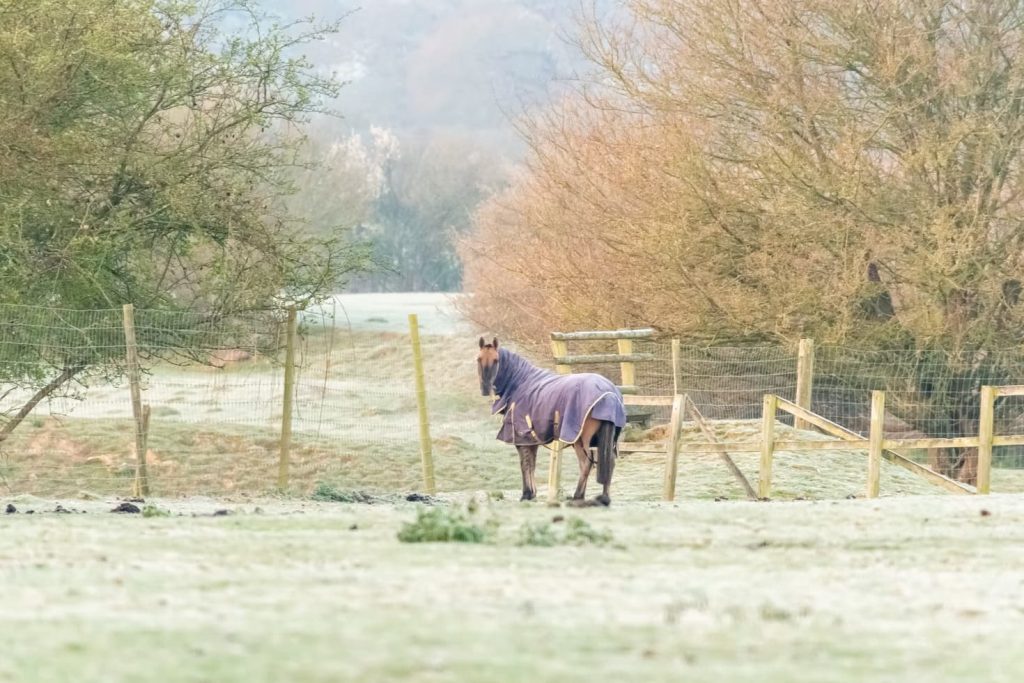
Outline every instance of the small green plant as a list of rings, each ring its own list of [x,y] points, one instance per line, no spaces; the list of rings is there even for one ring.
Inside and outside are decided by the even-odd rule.
[[[496,529],[496,523],[477,524],[461,511],[440,507],[418,510],[416,521],[404,523],[398,534],[398,540],[405,543],[439,542],[483,543]]]
[[[608,545],[614,540],[611,531],[601,531],[593,528],[588,522],[581,518],[569,518],[566,523],[564,532],[559,533],[551,524],[546,522],[533,524],[527,522],[520,529],[518,545],[525,545],[547,547],[558,545]]]
[[[146,504],[142,510],[142,516],[146,518],[159,517],[167,517],[171,516],[171,513],[152,504]]]
[[[545,522],[533,524],[527,522],[520,527],[518,545],[523,545],[547,547],[557,545],[560,541],[552,528],[551,524]]]
[[[604,545],[613,542],[613,536],[611,532],[607,530],[602,531],[594,528],[585,520],[581,518],[569,518],[566,523],[565,542],[574,545]]]
[[[317,484],[312,496],[312,500],[327,502],[354,503],[370,503],[374,502],[374,497],[362,491],[342,490],[337,488],[330,484],[323,482]]]

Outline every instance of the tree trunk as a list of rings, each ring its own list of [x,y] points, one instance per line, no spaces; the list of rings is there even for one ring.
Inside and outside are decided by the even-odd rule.
[[[56,377],[47,384],[39,389],[21,408],[13,417],[0,428],[0,443],[4,442],[10,435],[41,401],[55,391],[85,368],[85,364],[76,364],[67,367]]]

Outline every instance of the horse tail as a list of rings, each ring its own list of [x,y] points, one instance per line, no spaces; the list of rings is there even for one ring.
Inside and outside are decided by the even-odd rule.
[[[602,420],[598,432],[597,482],[602,485],[610,484],[612,472],[614,468],[615,452],[615,443],[617,437],[615,423],[608,421]]]

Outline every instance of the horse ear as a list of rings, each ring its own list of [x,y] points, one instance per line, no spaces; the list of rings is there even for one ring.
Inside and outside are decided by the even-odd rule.
[[[492,342],[493,347],[496,351],[497,350],[499,345],[498,343],[498,339],[495,337]]]
[[[479,340],[479,346],[481,349],[485,347],[485,341],[483,337],[481,336]]]

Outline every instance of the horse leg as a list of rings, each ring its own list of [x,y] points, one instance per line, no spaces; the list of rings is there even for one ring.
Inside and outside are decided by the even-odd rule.
[[[576,453],[578,460],[580,474],[577,486],[573,496],[573,500],[581,500],[585,497],[585,493],[592,465],[589,449],[583,445],[583,440],[581,439],[573,443],[573,447]]]
[[[582,432],[579,439],[572,444],[577,455],[580,473],[578,484],[573,496],[573,500],[580,500],[584,498],[587,485],[593,461],[590,455],[590,447],[593,437],[600,425],[599,421],[588,416],[585,421]]]
[[[599,454],[598,459],[599,463],[604,463],[603,467],[599,465],[599,480],[603,487],[603,492],[595,499],[600,503],[606,506],[610,505],[610,487],[617,457],[617,446],[614,427],[609,423],[602,423],[598,432],[598,448]]]
[[[521,501],[526,501],[533,500],[536,496],[536,490],[534,478],[538,446],[534,445],[530,446],[517,446],[517,451],[519,452],[523,485]]]

